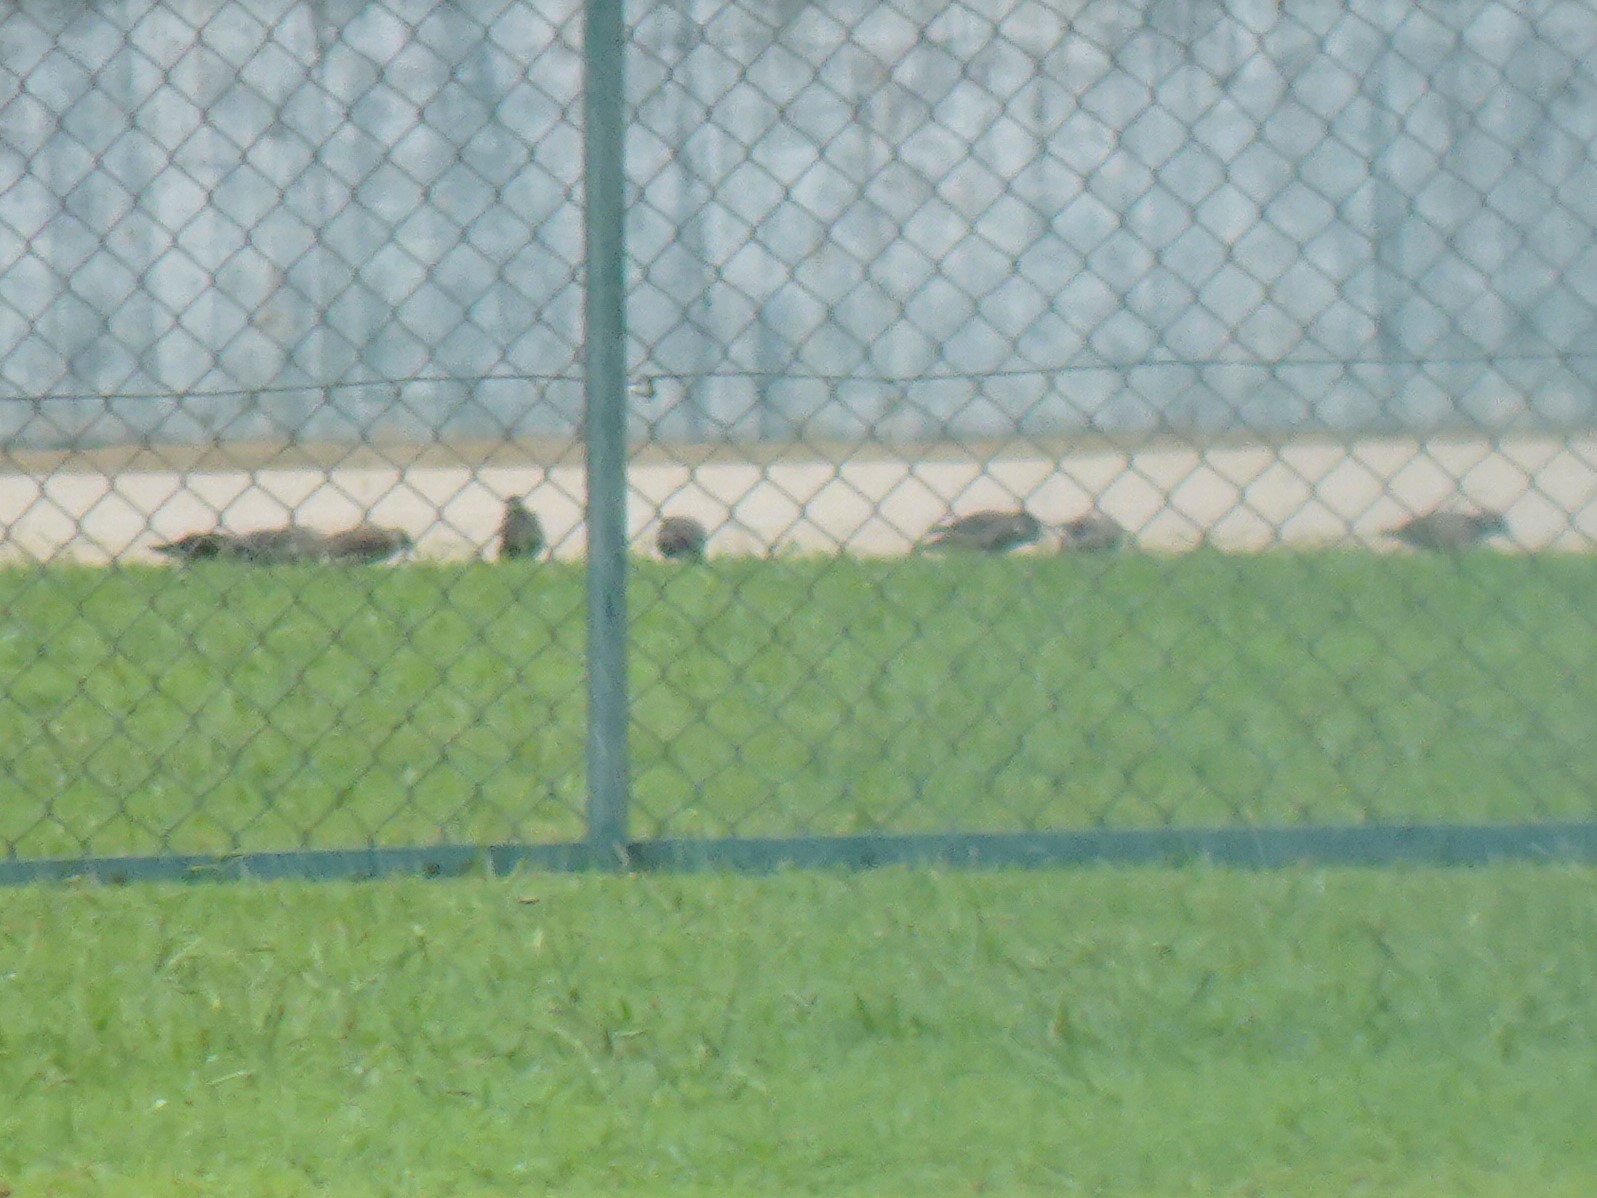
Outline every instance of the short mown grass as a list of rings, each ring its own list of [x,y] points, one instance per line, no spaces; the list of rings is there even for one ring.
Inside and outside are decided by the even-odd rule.
[[[0,892],[0,1188],[21,1195],[939,1195],[1585,1198],[1597,1177],[1597,872],[1571,867],[1245,873],[1197,867],[1045,873],[470,878],[443,882],[23,887]],[[639,563],[632,595],[637,835],[1243,823],[1590,818],[1597,779],[1597,632],[1589,615],[1597,565],[1582,558],[1200,553],[1180,557],[719,561],[698,569]],[[584,711],[582,571],[567,565],[0,571],[0,837],[19,855],[559,839],[581,835]]]
[[[532,876],[425,883],[19,888],[0,897],[0,1184],[16,1195],[599,1195],[1023,1195],[1518,1198],[1589,1195],[1597,1170],[1597,873],[1575,868],[1501,866],[1478,870],[1228,872],[1204,868],[952,876],[929,871],[729,877]]]
[[[1596,560],[1572,556],[1407,556],[1279,552],[1248,556],[1203,552],[1174,557],[720,561],[686,569],[639,562],[632,591],[633,768],[637,835],[743,835],[1136,825],[1589,818],[1597,789]],[[585,718],[583,570],[577,564],[482,564],[379,569],[206,567],[0,570],[0,842],[22,855],[565,839],[581,834]]]

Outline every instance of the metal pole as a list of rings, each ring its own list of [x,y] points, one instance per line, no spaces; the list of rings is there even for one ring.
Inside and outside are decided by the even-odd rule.
[[[628,703],[626,669],[627,624],[625,294],[624,177],[625,112],[623,67],[625,32],[622,0],[586,0],[585,37],[585,404],[588,560],[588,839],[598,866],[621,867],[628,858]]]

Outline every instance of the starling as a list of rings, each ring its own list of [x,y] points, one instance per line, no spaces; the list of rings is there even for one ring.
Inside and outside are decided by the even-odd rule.
[[[517,498],[506,501],[505,512],[497,533],[499,548],[497,557],[501,560],[524,557],[538,557],[547,545],[540,519]]]
[[[1391,535],[1414,548],[1450,551],[1461,551],[1495,534],[1506,534],[1509,530],[1504,516],[1495,510],[1472,513],[1450,512],[1443,511],[1417,517],[1390,531]]]
[[[323,553],[329,561],[368,564],[383,561],[413,547],[413,540],[403,531],[367,524],[361,524],[351,529],[332,534],[326,538]]]
[[[211,531],[188,534],[173,541],[152,546],[156,553],[190,562],[232,556],[235,548],[234,538],[225,532]]]
[[[984,511],[943,523],[932,530],[918,548],[936,550],[959,550],[1002,553],[1016,547],[1036,542],[1042,534],[1042,526],[1034,516],[1024,510],[1012,512]]]
[[[704,559],[708,534],[704,526],[692,518],[680,516],[670,516],[661,520],[656,539],[657,548],[662,558],[698,561]]]
[[[1060,551],[1087,552],[1106,552],[1119,548],[1125,539],[1125,530],[1110,518],[1098,513],[1092,513],[1060,526]]]

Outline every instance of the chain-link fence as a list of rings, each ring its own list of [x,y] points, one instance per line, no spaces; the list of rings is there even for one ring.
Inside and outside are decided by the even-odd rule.
[[[0,527],[6,874],[458,870],[478,860],[590,864],[624,841],[636,863],[1210,856],[1261,861],[1592,852],[1595,433],[1595,15],[1582,5],[1418,7],[1381,0],[1254,5],[685,3],[632,12],[623,47],[584,45],[581,5],[162,0],[95,7],[24,0],[0,15]],[[625,338],[584,282],[585,254],[625,290]]]

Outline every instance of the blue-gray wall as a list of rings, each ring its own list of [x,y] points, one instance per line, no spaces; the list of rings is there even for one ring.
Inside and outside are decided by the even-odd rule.
[[[1374,428],[1587,423],[1597,389],[1596,8],[1582,3],[1373,0],[1043,0],[754,1],[635,4],[630,69],[634,359],[640,416],[669,438],[970,435],[1103,429]],[[0,442],[40,444],[157,440],[565,433],[580,417],[580,7],[571,0],[505,5],[496,0],[15,0],[0,12]]]

